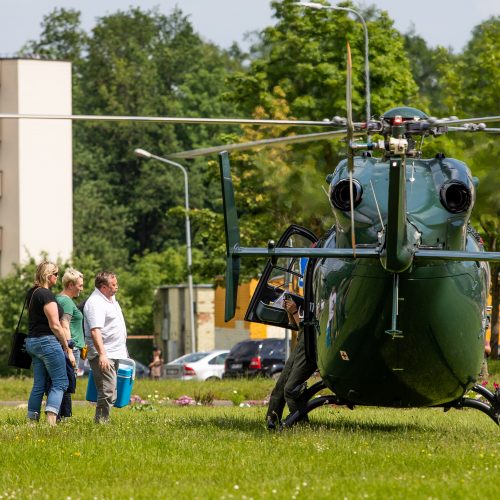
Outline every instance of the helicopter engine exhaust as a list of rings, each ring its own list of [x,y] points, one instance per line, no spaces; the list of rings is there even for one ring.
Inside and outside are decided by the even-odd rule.
[[[331,188],[330,199],[335,208],[344,211],[351,211],[350,192],[349,179],[341,179],[336,185]],[[353,203],[355,208],[359,205],[362,199],[363,191],[361,184],[357,180],[353,179]]]
[[[452,213],[459,213],[467,211],[471,205],[472,201],[472,194],[470,189],[463,183],[459,181],[451,181],[443,185],[440,190],[440,200],[445,209]]]

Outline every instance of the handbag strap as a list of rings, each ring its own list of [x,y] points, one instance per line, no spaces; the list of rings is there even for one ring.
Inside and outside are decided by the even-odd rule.
[[[19,327],[21,323],[23,315],[28,299],[28,295],[29,291],[28,292],[26,295],[25,300],[23,304],[22,310],[15,330],[17,332],[19,331]],[[29,310],[33,296],[36,291],[39,287],[38,287],[33,290],[28,307],[28,311]]]

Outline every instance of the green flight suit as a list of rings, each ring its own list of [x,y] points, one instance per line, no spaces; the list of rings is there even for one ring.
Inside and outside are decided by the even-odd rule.
[[[299,332],[297,345],[290,355],[272,392],[270,398],[266,418],[270,417],[274,421],[276,422],[281,420],[284,408],[286,403],[291,413],[304,408],[307,402],[302,395],[306,387],[306,382],[316,369],[316,363],[308,361],[306,356],[303,330],[301,326]]]

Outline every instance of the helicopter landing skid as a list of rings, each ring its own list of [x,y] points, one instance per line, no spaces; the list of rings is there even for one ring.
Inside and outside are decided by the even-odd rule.
[[[445,408],[445,412],[452,407],[459,409],[466,407],[478,409],[487,415],[498,425],[500,425],[500,389],[496,389],[495,394],[481,385],[476,384],[470,389],[483,397],[487,401],[482,401],[477,399],[464,397]]]
[[[333,394],[313,398],[314,395],[327,387],[322,380],[309,387],[304,393],[304,399],[308,400],[304,409],[295,411],[287,416],[281,423],[280,430],[290,428],[299,422],[307,418],[308,413],[321,406],[332,404],[343,405],[353,410],[354,406],[351,402],[344,400]],[[483,397],[485,401],[472,398],[466,397],[444,406],[444,410],[447,411],[452,408],[460,409],[467,407],[478,409],[487,415],[498,425],[500,425],[500,389],[496,389],[494,393],[479,384],[476,384],[470,389]]]
[[[294,413],[290,413],[281,423],[280,430],[289,428],[301,421],[305,420],[309,412],[321,406],[334,404],[341,405],[345,405],[352,409],[353,405],[341,399],[334,394],[324,396],[320,396],[313,398],[314,395],[327,387],[322,380],[309,387],[303,394],[303,398],[308,401],[304,409],[295,411]]]

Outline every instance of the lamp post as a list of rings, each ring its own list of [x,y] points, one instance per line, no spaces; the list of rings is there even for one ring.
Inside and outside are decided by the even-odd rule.
[[[185,184],[185,212],[186,250],[187,258],[188,280],[189,299],[190,305],[189,309],[190,315],[191,339],[191,352],[196,352],[196,346],[195,326],[194,315],[194,297],[193,293],[192,266],[191,237],[189,211],[189,200],[188,177],[186,169],[181,164],[162,157],[157,156],[143,149],[135,149],[135,154],[139,157],[149,159],[154,159],[161,162],[178,168],[183,172]]]
[[[336,10],[345,11],[354,14],[359,20],[363,26],[365,42],[365,82],[366,116],[366,122],[368,123],[371,117],[371,108],[370,85],[369,55],[369,42],[367,25],[362,15],[356,10],[344,7],[339,7],[330,5],[326,5],[314,2],[300,2],[298,5],[320,10]]]

